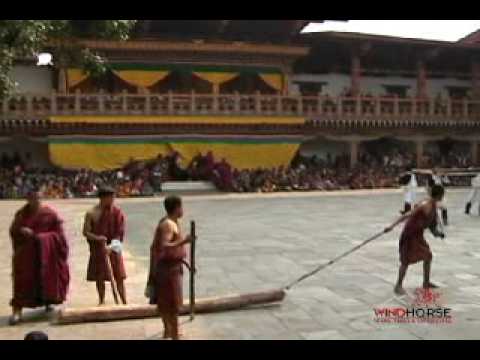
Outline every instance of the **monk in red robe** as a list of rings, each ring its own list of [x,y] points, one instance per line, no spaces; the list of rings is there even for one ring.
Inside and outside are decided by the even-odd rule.
[[[113,251],[112,244],[119,244],[123,243],[125,234],[125,217],[121,209],[114,205],[115,192],[112,188],[104,187],[99,190],[98,195],[100,200],[98,205],[94,206],[91,210],[87,212],[84,223],[83,234],[86,238],[90,248],[90,255],[87,273],[87,281],[92,281],[96,282],[99,299],[99,305],[103,305],[105,300],[105,281],[111,281],[110,272],[107,261],[107,256],[109,257],[113,275],[115,281],[123,304],[127,303],[124,281],[126,278],[126,274],[122,255],[121,251]]]
[[[150,265],[150,269],[148,281],[149,295],[151,304],[156,304],[161,315],[164,326],[164,338],[170,338],[175,340],[179,338],[178,319],[179,310],[183,302],[182,284],[183,276],[183,265],[186,254],[184,245],[192,241],[191,235],[183,236],[179,226],[179,220],[183,215],[183,210],[181,198],[174,196],[170,196],[165,199],[164,204],[167,216],[159,221],[151,248]]]
[[[63,228],[63,221],[53,209],[41,203],[38,191],[34,189],[27,194],[27,204],[17,212],[10,228],[10,232],[13,248],[13,297],[11,304],[14,313],[10,319],[10,325],[16,324],[21,320],[22,308],[33,308],[43,306],[49,311],[51,305],[62,304],[66,299],[70,278],[69,267],[67,261],[69,249]]]
[[[403,282],[409,265],[423,261],[423,288],[427,289],[432,288],[437,288],[436,285],[430,282],[430,276],[432,257],[432,253],[429,246],[424,237],[424,231],[430,227],[436,221],[437,213],[437,204],[442,201],[444,194],[444,188],[438,185],[434,185],[431,190],[430,198],[420,204],[413,210],[405,214],[390,226],[385,229],[385,232],[390,232],[399,224],[406,221],[404,228],[401,235],[399,244],[400,264],[398,279],[394,291],[398,296],[407,294],[403,288]]]

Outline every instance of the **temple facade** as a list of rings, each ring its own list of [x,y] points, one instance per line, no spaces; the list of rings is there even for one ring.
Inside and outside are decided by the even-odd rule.
[[[237,169],[288,165],[298,151],[321,156],[344,153],[349,156],[351,166],[355,166],[360,149],[367,144],[381,142],[409,147],[417,155],[417,166],[421,166],[425,151],[442,151],[456,147],[469,153],[473,163],[478,165],[480,134],[480,47],[477,35],[473,34],[455,43],[336,32],[302,33],[302,29],[312,20],[145,20],[139,21],[131,39],[125,42],[97,40],[84,41],[85,46],[103,55],[108,60],[108,72],[100,77],[94,77],[78,68],[39,67],[25,59],[19,60],[12,75],[19,85],[17,94],[0,102],[0,152],[29,153],[36,162],[68,168],[89,168],[103,170],[120,167],[132,159],[146,159],[177,150],[186,163],[197,154],[212,151],[217,158],[225,158]]]

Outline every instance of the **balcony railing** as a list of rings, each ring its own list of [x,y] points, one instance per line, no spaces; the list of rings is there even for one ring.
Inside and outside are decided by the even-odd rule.
[[[134,94],[58,94],[54,93],[50,95],[38,95],[26,94],[13,97],[0,103],[0,119],[8,120],[17,119],[41,119],[56,115],[232,115],[277,116],[298,116],[307,117],[312,120],[326,118],[383,119],[408,118],[420,119],[469,120],[480,120],[480,101],[444,99],[440,101],[433,99],[392,98],[376,97],[345,97],[262,95],[258,93],[253,95],[235,94],[231,95],[195,94],[173,94],[175,93],[142,95]]]

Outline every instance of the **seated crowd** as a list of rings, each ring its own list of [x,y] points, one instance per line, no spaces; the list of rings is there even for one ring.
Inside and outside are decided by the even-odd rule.
[[[389,188],[398,186],[398,176],[408,168],[415,166],[415,157],[413,153],[396,149],[382,155],[366,152],[360,152],[357,165],[353,169],[349,168],[350,159],[346,154],[333,157],[329,154],[323,159],[316,156],[308,157],[298,154],[289,166],[268,169],[264,168],[238,170],[233,168],[225,159],[216,160],[211,151],[205,155],[199,154],[193,158],[188,167],[181,165],[182,156],[176,151],[166,156],[159,155],[156,159],[145,161],[131,161],[121,169],[98,172],[89,170],[39,169],[23,160],[16,154],[12,157],[2,156],[0,166],[0,199],[9,199],[22,198],[33,186],[38,187],[45,198],[71,198],[95,196],[98,188],[106,184],[115,187],[119,197],[152,196],[156,192],[161,192],[162,183],[166,181],[212,181],[219,190],[229,192],[266,192],[289,191],[323,191],[353,189]],[[446,168],[467,168],[470,164],[470,157],[460,152],[453,152],[440,159],[435,156],[427,154],[425,160],[429,164],[434,163]],[[469,177],[450,177],[450,185],[469,186]],[[419,184],[422,185],[426,180],[419,176]]]

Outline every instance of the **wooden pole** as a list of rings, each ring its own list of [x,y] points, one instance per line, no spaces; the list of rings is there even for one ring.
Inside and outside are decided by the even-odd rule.
[[[105,247],[105,259],[109,273],[111,286],[115,304],[119,304],[118,293],[118,291],[112,267],[108,250]]]
[[[190,246],[190,291],[189,295],[190,309],[190,320],[193,321],[195,314],[195,274],[196,270],[195,266],[195,250],[196,236],[195,221],[191,221],[191,236],[192,240]]]
[[[58,312],[52,321],[56,324],[61,325],[94,322],[102,322],[135,319],[151,318],[159,316],[156,305],[127,305],[122,307],[108,306],[96,307],[81,309],[63,309]],[[285,296],[285,291],[282,289],[253,293],[212,298],[198,299],[195,304],[195,313],[211,313],[236,310],[256,305],[281,302]],[[179,315],[186,315],[190,314],[190,303],[186,303],[180,308]]]

